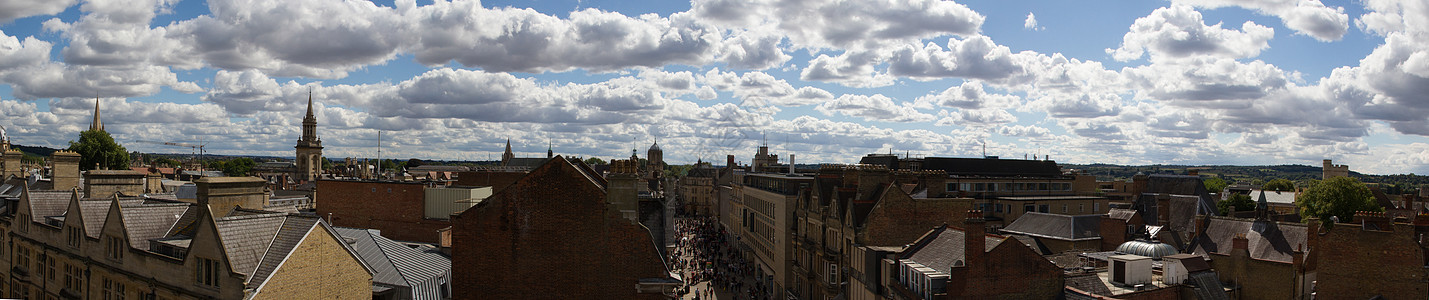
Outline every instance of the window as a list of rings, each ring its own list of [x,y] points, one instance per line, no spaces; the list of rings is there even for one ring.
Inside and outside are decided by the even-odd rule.
[[[1039,210],[1037,211],[1044,213],[1048,213],[1049,211],[1049,205],[1045,204],[1041,205],[1039,205]]]
[[[116,280],[104,277],[102,287],[103,300],[121,300],[125,299],[125,286]]]
[[[47,280],[51,282],[55,281],[56,277],[56,270],[55,263],[56,259],[53,257],[49,257],[45,260],[46,270],[46,276]]]
[[[65,264],[65,288],[74,290],[79,291],[83,285],[81,275],[82,273],[82,268],[78,266],[70,264]]]
[[[82,238],[82,232],[76,227],[68,226],[66,227],[67,237],[67,245],[73,248],[78,248],[81,242]]]
[[[946,190],[951,192],[952,191],[956,191],[960,190],[958,188],[959,185],[956,183],[946,183]]]
[[[1038,183],[1038,190],[1049,190],[1048,183],[1043,182],[1045,183]]]
[[[1068,205],[1064,204],[1062,208],[1062,213],[1067,213],[1068,211]]]
[[[31,218],[29,214],[19,214],[19,218],[16,220],[20,220],[18,228],[20,232],[24,233],[28,233],[29,225]]]
[[[204,258],[198,258],[197,260],[195,276],[197,284],[215,288],[219,287],[219,278],[220,270],[218,262],[215,260]]]
[[[120,238],[113,236],[105,236],[106,241],[105,246],[106,253],[106,257],[112,260],[121,260],[123,257],[123,242]]]
[[[17,246],[15,252],[15,266],[28,267],[30,260],[30,251],[28,248],[21,246]]]
[[[975,183],[973,189],[973,191],[985,191],[987,188],[985,183]]]
[[[1094,203],[1094,206],[1093,213],[1096,213],[1100,211],[1099,204],[1100,203]]]
[[[1002,213],[1003,211],[1003,205],[993,204],[994,207],[996,212],[998,213]]]
[[[1026,204],[1028,205],[1024,205],[1024,212],[1034,212],[1035,210],[1035,206],[1031,204]]]
[[[1085,204],[1079,204],[1079,213],[1084,213],[1085,211]]]

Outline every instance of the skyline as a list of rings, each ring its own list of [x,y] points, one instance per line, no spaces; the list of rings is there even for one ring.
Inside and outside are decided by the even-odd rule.
[[[291,156],[311,90],[327,158],[374,157],[377,130],[385,131],[382,157],[483,161],[500,155],[509,137],[518,156],[542,156],[550,143],[558,154],[609,159],[645,151],[657,138],[670,162],[720,161],[729,153],[746,162],[764,141],[775,155],[797,154],[800,162],[852,163],[867,153],[976,157],[983,153],[1012,159],[1037,153],[1063,163],[1238,165],[1316,164],[1323,158],[1372,174],[1429,173],[1429,1],[1296,2],[1192,0],[1106,3],[959,1],[712,1],[635,3],[616,1],[264,1],[38,1],[10,2],[0,13],[0,120],[15,144],[61,148],[89,126],[95,95],[100,95],[105,129],[133,152],[182,153],[185,149],[138,143],[134,140],[212,141],[205,149],[211,154]]]

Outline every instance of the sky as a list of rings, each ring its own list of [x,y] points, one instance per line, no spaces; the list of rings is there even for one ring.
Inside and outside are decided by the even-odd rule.
[[[1052,159],[1062,163],[1240,165],[1319,164],[1323,158],[1371,174],[1429,173],[1429,0],[1318,1],[1314,0],[1017,1],[856,0],[532,1],[394,0],[7,0],[0,4],[0,124],[15,144],[63,148],[89,126],[97,96],[106,130],[131,151],[188,154],[192,149],[138,141],[204,143],[209,154],[292,156],[309,96],[313,102],[327,158],[376,157],[381,133],[381,157],[453,160],[498,160],[508,138],[518,156],[543,156],[548,147],[562,155],[618,159],[658,142],[668,163],[721,162],[728,153],[747,164],[760,144],[797,163],[854,163],[865,154]]]

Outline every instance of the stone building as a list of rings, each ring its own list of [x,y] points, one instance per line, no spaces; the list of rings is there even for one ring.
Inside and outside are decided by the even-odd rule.
[[[678,191],[688,214],[702,216],[716,216],[718,212],[715,196],[715,182],[720,170],[712,167],[707,163],[697,163],[693,169],[689,170],[686,176],[680,179],[678,186]]]
[[[1333,164],[1331,159],[1324,159],[1322,163],[1322,180],[1326,180],[1337,177],[1349,177],[1349,169],[1348,165],[1339,165]]]
[[[296,167],[296,179],[300,181],[300,184],[314,182],[322,177],[323,169],[323,161],[321,140],[317,135],[317,121],[313,111],[311,92],[307,104],[307,111],[302,123],[302,134],[295,147],[296,155],[295,159]]]
[[[736,223],[734,228],[726,228],[739,237],[740,253],[749,259],[755,269],[755,277],[767,286],[771,287],[769,297],[784,293],[785,289],[792,286],[796,278],[791,269],[793,261],[791,247],[797,221],[795,217],[795,200],[803,193],[808,193],[814,182],[814,177],[768,174],[744,174],[739,185],[741,194],[735,197],[742,199],[738,211],[734,212]]]
[[[316,217],[246,208],[261,208],[241,182],[199,182],[201,193],[197,204],[111,194],[96,198],[83,197],[75,190],[49,191],[25,189],[13,212],[2,215],[8,247],[2,267],[11,271],[0,288],[0,294],[15,298],[52,299],[372,299],[372,270],[362,262],[326,222]],[[236,208],[220,212],[209,209],[209,201],[238,203]]]
[[[683,283],[671,273],[670,264],[664,260],[650,230],[634,220],[622,216],[608,199],[607,181],[583,163],[557,156],[481,203],[453,217],[452,238],[453,296],[457,299],[511,299],[579,297],[598,299],[666,299],[674,296],[674,289]]]

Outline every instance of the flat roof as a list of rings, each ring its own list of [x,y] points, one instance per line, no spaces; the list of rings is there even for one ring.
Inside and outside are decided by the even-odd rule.
[[[1121,255],[1113,255],[1108,257],[1109,259],[1129,261],[1146,260],[1152,259],[1150,257],[1128,254],[1123,254]]]

